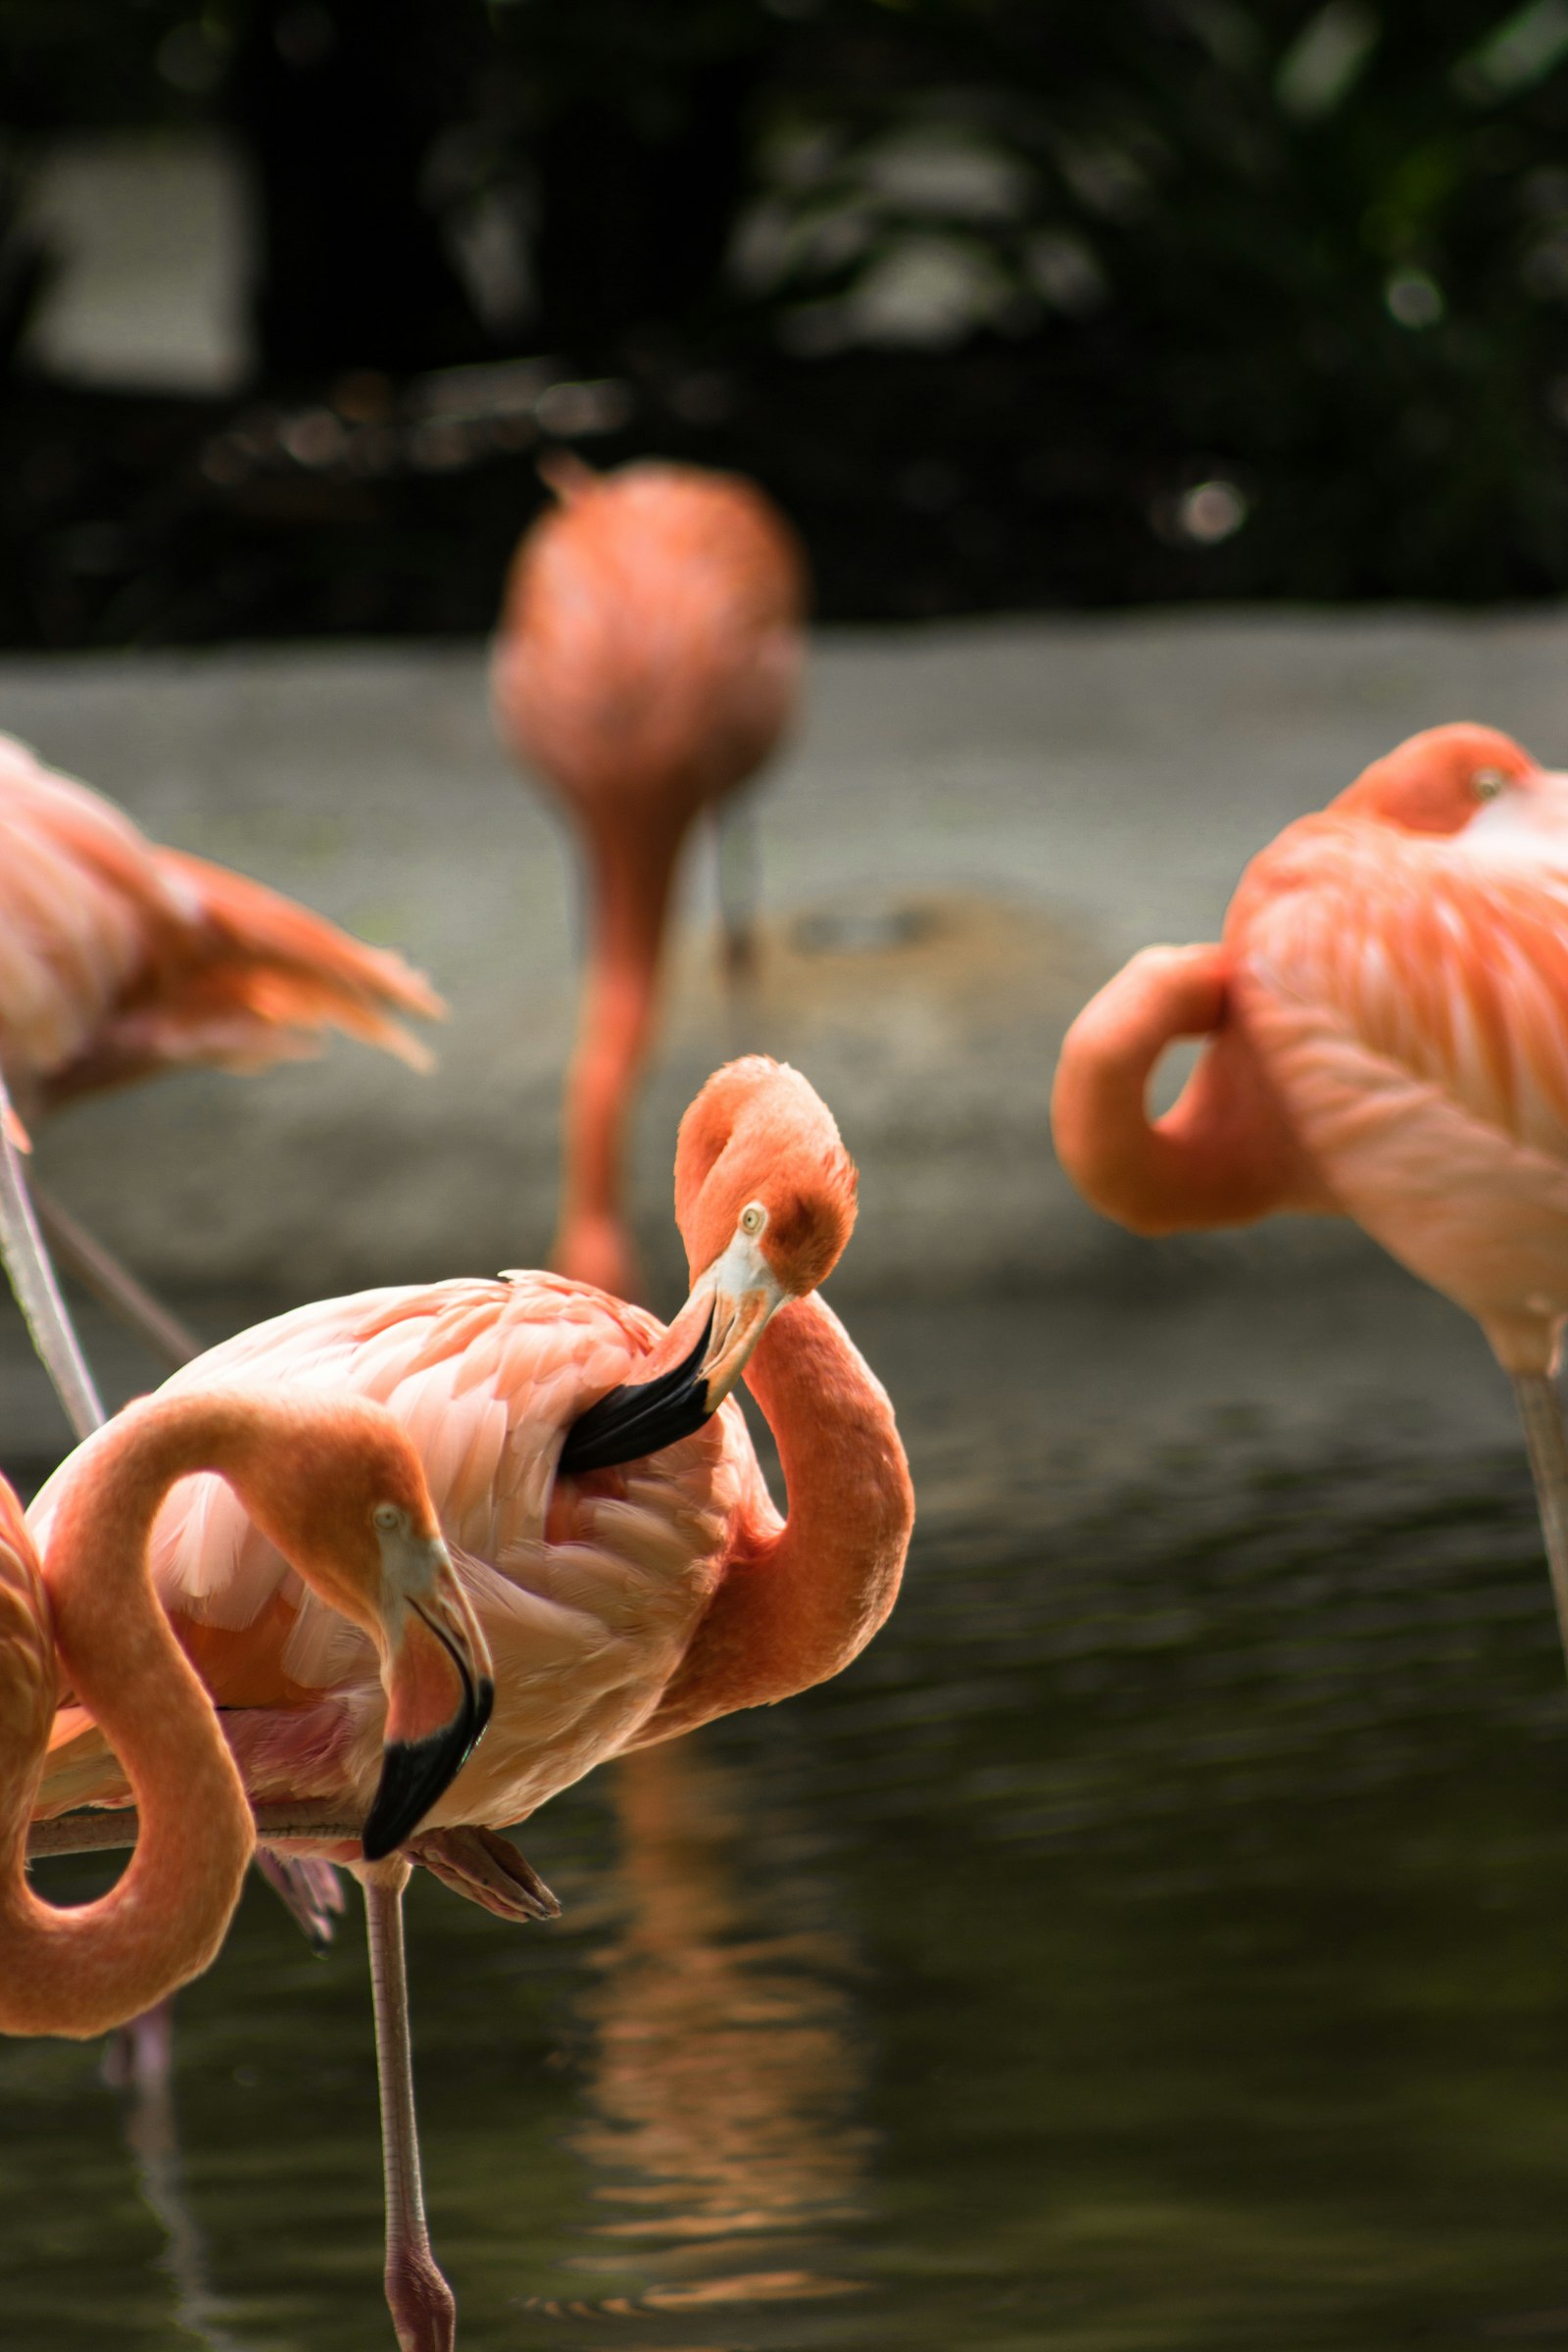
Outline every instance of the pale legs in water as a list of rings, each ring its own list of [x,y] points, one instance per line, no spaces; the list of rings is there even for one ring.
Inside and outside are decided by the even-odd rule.
[[[396,1853],[380,1863],[356,1865],[366,1896],[380,2102],[386,2215],[385,2290],[401,2352],[453,2352],[457,2302],[432,2254],[424,2209],[413,2082],[402,1898],[412,1870],[408,1861]]]
[[[0,1247],[9,1279],[37,1352],[51,1380],[75,1438],[82,1441],[101,1426],[106,1417],[64,1303],[32,1210],[16,1137],[18,1129],[4,1083],[0,1078]]]

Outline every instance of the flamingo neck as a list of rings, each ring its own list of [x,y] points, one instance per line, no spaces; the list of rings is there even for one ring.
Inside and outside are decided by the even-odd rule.
[[[153,1519],[172,1481],[196,1468],[223,1469],[234,1457],[243,1434],[234,1412],[194,1395],[145,1409],[93,1440],[61,1501],[44,1569],[64,1679],[96,1720],[126,1770],[140,1817],[132,1861],[112,1889],[94,1903],[63,1911],[36,1898],[23,1875],[27,1819],[44,1757],[29,1758],[0,1835],[0,2031],[89,2037],[141,2011],[206,1967],[219,1947],[240,1891],[255,1837],[244,1789],[202,1685],[175,1641],[154,1592],[147,1553]]]
[[[1051,1110],[1059,1161],[1078,1189],[1101,1211],[1144,1236],[1246,1223],[1287,1208],[1339,1214],[1338,1205],[1298,1144],[1253,1049],[1231,1013],[1226,951],[1218,946],[1146,950],[1097,996],[1068,1031],[1058,1063]],[[1151,1120],[1147,1103],[1148,1086],[1164,1053],[1180,1038],[1210,1040],[1179,1101],[1162,1118]]]
[[[587,837],[588,877],[591,897],[589,950],[578,1036],[565,1089],[561,1222],[551,1259],[561,1272],[618,1292],[632,1287],[634,1267],[623,1212],[626,1135],[636,1084],[644,1062],[656,1004],[662,949],[675,865],[686,825],[661,817],[651,821],[591,821]]]
[[[781,1308],[759,1343],[746,1377],[778,1445],[788,1497],[787,1520],[744,1537],[642,1741],[669,1738],[736,1708],[772,1703],[833,1676],[857,1657],[887,1617],[898,1593],[913,1519],[913,1490],[889,1398],[830,1309],[813,1294]]]

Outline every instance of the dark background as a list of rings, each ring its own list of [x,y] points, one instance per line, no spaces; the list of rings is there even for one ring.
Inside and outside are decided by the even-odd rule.
[[[1207,597],[1499,599],[1558,594],[1568,576],[1568,2],[1202,0],[0,0],[1,201],[0,641],[16,646],[113,645],[327,632],[477,632],[491,623],[507,552],[538,502],[538,451],[564,441],[597,464],[656,452],[748,469],[770,486],[807,534],[823,617],[842,619]],[[252,194],[253,382],[223,401],[49,384],[18,348],[58,254],[28,227],[28,168],[63,129],[219,122],[244,152]]]

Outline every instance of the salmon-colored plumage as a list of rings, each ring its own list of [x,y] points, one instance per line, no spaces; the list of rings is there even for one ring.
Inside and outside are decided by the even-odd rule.
[[[428,1056],[398,1016],[436,1017],[444,1008],[425,981],[395,954],[367,946],[290,900],[220,866],[150,843],[110,801],[80,783],[46,769],[22,744],[0,737],[0,1068],[24,1116],[86,1091],[199,1061],[244,1069],[316,1052],[322,1032],[334,1026],[422,1066]]]
[[[166,1385],[161,1396],[285,1381],[296,1394],[349,1389],[386,1404],[417,1447],[443,1530],[495,1661],[497,1700],[487,1739],[429,1817],[433,1824],[514,1824],[604,1757],[740,1706],[770,1701],[840,1670],[880,1625],[897,1592],[913,1504],[888,1399],[812,1286],[829,1270],[853,1221],[854,1172],[826,1110],[796,1073],[757,1057],[712,1080],[683,1125],[678,1182],[688,1245],[716,1255],[748,1203],[768,1203],[777,1315],[757,1344],[748,1378],[780,1443],[791,1508],[784,1523],[769,1498],[738,1405],[730,1400],[696,1434],[615,1470],[558,1478],[557,1460],[570,1425],[608,1391],[646,1379],[669,1354],[664,1329],[643,1311],[547,1273],[374,1292],[301,1308],[217,1347]],[[161,1512],[152,1548],[158,1591],[185,1646],[209,1677],[254,1801],[327,1799],[362,1809],[374,1771],[384,1711],[368,1643],[307,1592],[227,1488],[208,1479],[184,1487]],[[86,1715],[68,1706],[58,1724],[39,1810],[126,1801],[125,1779]],[[68,1464],[34,1504],[33,1526],[46,1532],[72,1483]]]
[[[502,736],[563,804],[577,830],[588,868],[591,932],[584,1007],[566,1097],[563,1207],[552,1262],[566,1274],[627,1295],[636,1280],[622,1213],[624,1131],[633,1088],[646,1052],[670,888],[680,849],[695,817],[752,776],[774,747],[793,710],[804,653],[805,564],[795,536],[762,494],[747,481],[684,466],[643,463],[602,479],[571,463],[553,474],[563,499],[525,537],[510,577],[495,649],[492,686]]]
[[[1568,780],[1546,774],[1509,739],[1486,728],[1450,726],[1411,739],[1320,812],[1294,823],[1250,864],[1232,903],[1220,947],[1150,951],[1107,987],[1068,1033],[1053,1108],[1061,1160],[1093,1200],[1142,1231],[1241,1221],[1284,1206],[1351,1214],[1404,1263],[1476,1315],[1511,1373],[1544,1373],[1553,1361],[1568,1301]],[[1176,1109],[1152,1123],[1143,1107],[1146,1080],[1166,1044],[1191,1033],[1212,1039]]]

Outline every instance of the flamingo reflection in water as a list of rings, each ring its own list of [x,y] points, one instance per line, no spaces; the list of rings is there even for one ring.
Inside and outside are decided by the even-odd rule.
[[[790,1864],[792,1825],[770,1801],[763,1823],[751,1781],[697,1738],[640,1752],[614,1768],[613,1796],[621,1842],[622,1927],[602,1957],[603,1980],[583,2005],[596,2033],[587,2092],[591,2112],[571,2139],[600,2177],[592,2194],[617,2217],[595,2225],[593,2234],[628,2244],[627,2261],[654,2267],[657,2282],[623,2308],[670,2311],[832,2297],[856,2285],[819,2265],[825,2236],[861,2214],[870,2133],[858,2118],[863,2082],[862,2029],[851,1987],[858,1968],[852,1939],[820,1919],[817,1893]],[[749,1886],[746,1861],[766,1851],[765,1883]]]

